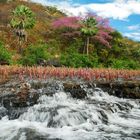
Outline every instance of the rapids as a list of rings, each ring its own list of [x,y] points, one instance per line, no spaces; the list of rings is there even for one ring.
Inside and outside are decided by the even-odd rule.
[[[30,107],[22,114],[16,119],[9,119],[8,115],[6,115],[6,110],[1,103],[0,111],[3,115],[0,121],[0,140],[140,140],[140,100],[118,98],[114,96],[110,96],[107,92],[103,92],[101,89],[97,88],[94,89],[94,90],[85,86],[81,87],[86,91],[87,95],[86,99],[79,99],[73,98],[69,92],[64,92],[62,87],[61,89],[51,96],[49,96],[40,93],[40,96],[38,100],[38,103]]]

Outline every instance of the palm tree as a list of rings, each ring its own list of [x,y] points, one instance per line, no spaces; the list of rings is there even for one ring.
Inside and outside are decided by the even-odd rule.
[[[85,39],[85,44],[83,52],[84,54],[86,51],[87,56],[89,53],[89,49],[90,37],[91,37],[97,34],[98,30],[97,25],[98,24],[95,18],[91,17],[89,17],[87,18],[83,20],[82,19],[82,24],[81,33],[82,33],[86,40]]]
[[[33,12],[27,7],[23,5],[19,5],[19,7],[18,5],[12,13],[12,18],[10,24],[13,29],[15,33],[18,38],[20,46],[19,44],[19,50],[21,53],[21,44],[23,40],[23,42],[27,41],[27,34],[26,29],[30,29],[34,27],[35,23],[35,17]]]

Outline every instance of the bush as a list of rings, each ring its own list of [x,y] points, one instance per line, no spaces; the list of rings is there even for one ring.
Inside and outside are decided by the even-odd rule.
[[[10,64],[11,60],[11,54],[4,46],[0,41],[0,64]]]
[[[9,0],[0,0],[0,3],[5,3]]]
[[[47,45],[45,44],[37,44],[35,45],[30,45],[29,47],[25,49],[24,54],[24,55],[21,60],[20,63],[24,65],[28,65],[30,66],[38,64],[40,60],[48,60],[49,56],[48,52],[47,51]]]
[[[100,65],[98,63],[98,57],[96,53],[92,53],[94,54],[88,56],[85,54],[80,53],[78,52],[82,50],[80,50],[81,48],[81,42],[78,42],[78,41],[74,43],[66,49],[65,48],[65,53],[62,53],[61,58],[60,56],[60,61],[61,65],[63,65],[69,67],[76,67],[74,68],[83,67],[100,67]]]
[[[140,68],[140,64],[136,61],[128,59],[127,60],[123,59],[118,60],[120,59],[113,59],[111,60],[112,62],[111,66],[112,68],[123,69],[139,69]]]
[[[68,53],[62,54],[60,59],[60,63],[65,66],[78,68],[79,67],[98,67],[98,63],[97,59],[93,59],[95,58],[82,54],[78,54],[80,53],[72,52],[74,53]]]
[[[138,46],[139,48],[136,48],[132,50],[132,56],[134,59],[139,61],[140,62],[140,46]]]

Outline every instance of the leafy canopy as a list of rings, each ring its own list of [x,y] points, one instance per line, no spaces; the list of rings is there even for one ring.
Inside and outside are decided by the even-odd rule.
[[[97,24],[98,24],[95,18],[89,17],[83,20],[81,20],[82,28],[81,29],[81,33],[87,36],[91,36],[96,35],[96,34],[98,31]]]
[[[19,7],[18,5],[12,13],[12,19],[10,23],[13,28],[17,28],[28,29],[33,28],[33,27],[35,24],[35,16],[33,12],[27,7],[23,5],[19,5]]]

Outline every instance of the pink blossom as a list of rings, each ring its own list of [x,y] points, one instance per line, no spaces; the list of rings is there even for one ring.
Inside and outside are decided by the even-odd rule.
[[[83,22],[80,21],[83,21],[89,18],[93,18],[96,19],[97,23],[97,27],[98,31],[96,35],[90,37],[96,41],[100,42],[102,44],[107,47],[111,48],[110,44],[109,43],[112,38],[113,37],[109,34],[114,31],[113,30],[109,25],[109,20],[105,18],[103,18],[94,14],[90,14],[91,13],[87,14],[84,18],[78,17],[64,17],[57,19],[59,20],[54,21],[52,25],[53,25],[54,28],[69,28],[73,30],[68,30],[64,33],[61,34],[64,35],[68,37],[77,36],[75,35],[79,36],[82,35],[80,29],[85,26],[84,25]]]
[[[79,17],[63,17],[53,22],[53,27],[57,28],[66,27],[72,28],[76,29],[80,27],[79,21]]]
[[[107,40],[104,40],[106,39],[101,36],[96,35],[94,38],[96,39],[96,41],[100,42],[100,43],[109,48],[111,48],[111,46]]]

